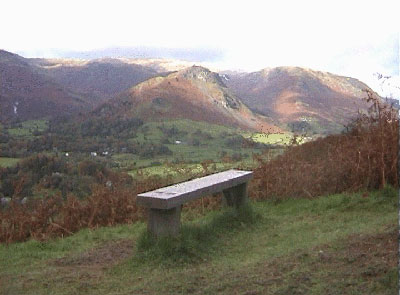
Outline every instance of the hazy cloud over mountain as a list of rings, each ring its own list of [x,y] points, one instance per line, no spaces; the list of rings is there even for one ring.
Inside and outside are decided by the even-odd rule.
[[[141,46],[139,47],[112,47],[101,49],[96,49],[87,51],[83,51],[49,50],[44,51],[38,50],[33,54],[36,56],[49,57],[90,59],[94,59],[106,57],[116,58],[120,57],[133,58],[160,58],[177,59],[198,62],[214,62],[222,60],[224,56],[223,50],[207,48],[174,48],[148,47]],[[22,55],[27,55],[27,52],[17,52]],[[32,53],[28,53],[30,56]]]
[[[354,77],[369,83],[373,82],[373,73],[379,72],[385,75],[399,76],[399,36],[397,0],[365,1],[318,1],[314,0],[294,1],[222,1],[204,0],[199,2],[174,0],[166,1],[149,0],[145,1],[81,1],[75,0],[54,2],[49,0],[19,1],[3,0],[2,7],[7,12],[0,19],[0,27],[6,28],[2,33],[0,48],[29,57],[66,57],[89,58],[109,57],[170,58],[213,63],[215,68],[254,71],[267,67],[286,66],[300,66]]]

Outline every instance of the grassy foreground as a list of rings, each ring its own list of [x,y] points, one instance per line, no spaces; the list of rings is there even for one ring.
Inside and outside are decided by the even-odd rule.
[[[329,196],[311,200],[300,199],[277,202],[268,201],[252,202],[250,207],[239,212],[224,209],[205,213],[194,218],[192,214],[184,214],[182,235],[176,239],[164,239],[155,244],[153,240],[145,234],[145,223],[93,230],[83,230],[72,236],[43,243],[35,241],[0,246],[0,294],[397,294],[397,194],[392,188],[373,193]]]

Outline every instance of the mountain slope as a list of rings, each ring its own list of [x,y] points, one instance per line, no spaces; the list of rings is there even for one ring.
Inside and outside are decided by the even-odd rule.
[[[279,67],[251,73],[229,73],[222,75],[228,87],[252,109],[262,114],[269,116],[279,123],[289,125],[297,124],[304,125],[308,121],[317,124],[326,131],[347,123],[350,119],[356,115],[358,110],[366,109],[366,104],[361,98],[366,96],[362,89],[370,89],[367,85],[355,79],[296,67]]]
[[[81,93],[94,103],[102,102],[124,91],[137,84],[157,75],[157,71],[152,68],[133,63],[135,62],[128,59],[104,58],[89,61],[85,60],[61,59],[30,59],[30,62],[46,71],[47,74],[58,83],[77,92]]]
[[[0,121],[5,122],[5,121],[18,119],[23,120],[69,115],[82,111],[88,110],[90,107],[89,103],[80,95],[73,92],[60,85],[50,78],[40,69],[30,64],[28,60],[15,54],[6,51],[0,50]]]
[[[229,91],[221,79],[219,75],[203,67],[194,66],[177,72],[171,73],[164,77],[161,76],[150,79],[137,85],[121,95],[97,109],[95,113],[107,116],[128,117],[137,117],[146,120],[158,120],[168,118],[184,118],[198,121],[202,121],[229,126],[234,126],[245,129],[262,131],[267,132],[277,132],[281,130],[272,124],[272,121],[265,116],[257,115],[247,108],[240,100]]]

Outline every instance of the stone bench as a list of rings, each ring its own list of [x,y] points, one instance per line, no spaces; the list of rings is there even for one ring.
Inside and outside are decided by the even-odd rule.
[[[225,201],[228,206],[238,207],[244,204],[247,200],[247,183],[252,177],[253,172],[249,171],[231,170],[195,179],[141,194],[138,194],[136,202],[140,206],[148,207],[148,231],[157,237],[170,235],[175,236],[179,234],[180,228],[180,219],[182,204],[198,198],[220,192],[223,192]]]

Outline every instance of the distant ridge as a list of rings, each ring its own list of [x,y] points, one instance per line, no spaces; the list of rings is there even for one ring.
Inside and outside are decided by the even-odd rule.
[[[307,120],[318,125],[321,130],[332,131],[347,123],[357,114],[358,110],[366,110],[367,104],[362,98],[366,96],[363,90],[370,89],[367,85],[354,78],[340,76],[329,73],[316,71],[309,69],[297,67],[278,67],[251,73],[242,73],[226,72],[226,78],[225,83],[231,91],[253,110],[270,117],[276,122],[283,125],[306,125]]]
[[[182,118],[230,126],[235,126],[243,129],[267,132],[278,132],[282,130],[273,124],[271,120],[267,117],[255,114],[244,105],[236,96],[232,94],[218,74],[200,66],[193,66],[186,69],[150,79],[135,86],[120,95],[108,103],[104,104],[95,111],[98,114],[110,117],[137,117],[147,120],[162,120],[160,119]]]
[[[105,58],[90,60],[64,59],[31,59],[29,61],[47,72],[47,74],[58,83],[82,94],[93,103],[96,104],[106,101],[119,93],[126,90],[135,85],[157,75],[159,73],[150,67],[134,63],[130,60],[125,59]]]
[[[90,104],[80,95],[66,88],[55,81],[39,68],[31,64],[29,60],[15,54],[0,49],[0,121],[4,122],[12,120],[21,120],[36,119],[45,117],[66,116],[82,111],[90,110]]]
[[[161,120],[167,118],[182,118],[219,124],[263,132],[279,132],[286,130],[297,132],[325,133],[339,132],[359,111],[365,111],[368,105],[362,98],[366,96],[363,90],[370,89],[367,85],[356,79],[298,67],[284,67],[270,68],[251,73],[230,71],[217,73],[201,66],[193,66],[192,62],[169,59],[103,58],[93,60],[26,58],[0,49],[0,121],[19,120],[68,116],[95,110],[93,114],[110,116],[137,117],[147,120]]]

